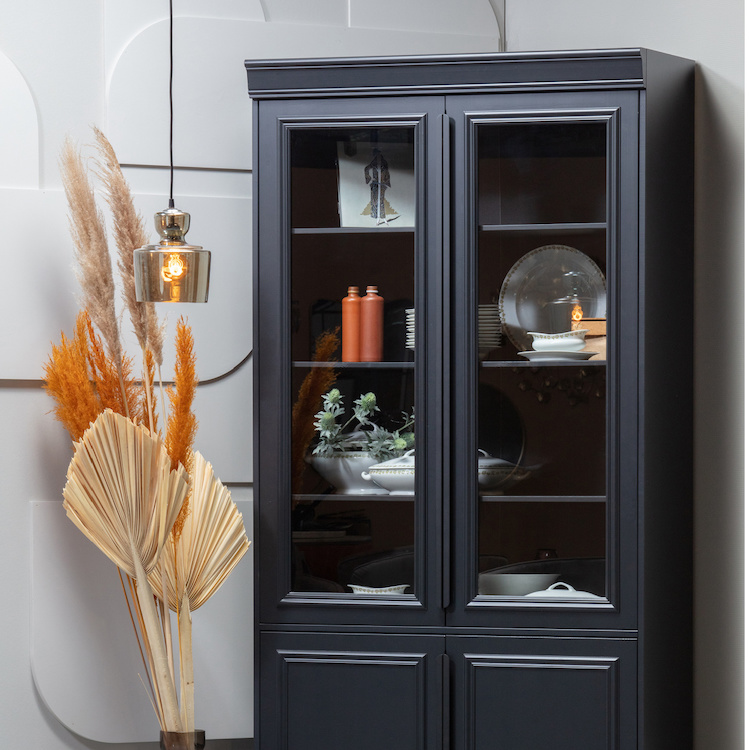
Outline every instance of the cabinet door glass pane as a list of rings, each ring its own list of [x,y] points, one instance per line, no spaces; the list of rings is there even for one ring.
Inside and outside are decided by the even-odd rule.
[[[516,598],[555,587],[532,598],[536,601],[551,597],[575,600],[583,590],[596,602],[605,596],[607,506],[606,502],[607,386],[607,124],[602,121],[552,119],[535,121],[491,120],[475,127],[477,278],[476,348],[479,360],[476,402],[478,463],[477,590],[480,595]]]
[[[292,424],[291,429],[291,591],[345,594],[354,597],[404,597],[414,593],[415,499],[414,436],[415,368],[415,140],[413,127],[332,127],[301,127],[291,132],[289,165],[291,282],[290,339]]]

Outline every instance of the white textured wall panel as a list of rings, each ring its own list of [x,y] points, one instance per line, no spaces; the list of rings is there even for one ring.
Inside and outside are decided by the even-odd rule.
[[[195,402],[195,413],[199,423],[195,446],[211,462],[218,477],[225,483],[249,483],[253,482],[252,465],[252,362],[249,356],[236,371],[217,382],[198,386]],[[238,322],[238,326],[246,325]]]
[[[248,98],[244,62],[248,58],[261,59],[334,55],[413,54],[433,52],[477,52],[497,50],[497,28],[493,13],[486,5],[493,24],[485,36],[464,34],[461,25],[455,24],[451,32],[394,30],[374,38],[371,29],[232,21],[203,18],[175,18],[174,131],[174,158],[177,165],[209,168],[246,169],[251,167],[251,110]],[[132,40],[114,64],[108,92],[107,132],[123,163],[151,165],[168,163],[167,45],[167,22],[159,22],[145,29]]]
[[[77,292],[73,268],[73,246],[68,233],[64,193],[58,190],[47,191],[0,189],[0,225],[2,229],[3,293],[0,297],[0,379],[41,379],[42,365],[49,355],[50,341],[58,341],[63,327],[69,333],[77,308],[75,296]]]
[[[425,33],[451,34],[457,32],[485,37],[494,45],[490,51],[498,51],[497,41],[499,36],[497,21],[491,6],[487,0],[462,0],[458,3],[453,0],[411,0],[407,3],[402,0],[350,0],[351,10],[351,25],[355,27],[386,30],[392,29],[411,30],[418,30]],[[369,47],[360,54],[371,55],[385,54],[379,50],[382,44],[387,44],[388,34],[384,33],[370,37]]]
[[[282,23],[303,24],[315,27],[323,25],[334,26],[347,26],[349,19],[349,0],[263,0],[267,10],[267,21],[274,23]],[[317,30],[313,28],[308,31],[310,35],[315,36]]]
[[[40,126],[40,170],[42,188],[60,186],[57,161],[63,138],[69,134],[75,138],[86,137],[90,124],[101,121],[104,101],[101,26],[103,3],[98,0],[38,0],[23,5],[5,0],[0,9],[0,50],[10,58],[23,76],[35,100]],[[4,129],[0,134],[0,141],[7,137]]]

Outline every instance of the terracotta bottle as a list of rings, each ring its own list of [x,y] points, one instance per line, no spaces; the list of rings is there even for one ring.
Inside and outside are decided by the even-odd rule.
[[[347,295],[342,301],[342,362],[353,362],[360,361],[361,299],[358,286],[349,286]]]
[[[383,298],[379,296],[377,286],[368,286],[366,295],[361,299],[361,322],[360,355],[361,361],[375,362],[382,360],[383,352],[383,336],[384,302]]]

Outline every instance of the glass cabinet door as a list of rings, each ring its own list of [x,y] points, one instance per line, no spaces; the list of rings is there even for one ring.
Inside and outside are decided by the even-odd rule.
[[[281,304],[280,349],[278,406],[286,415],[281,456],[268,455],[278,470],[279,543],[288,549],[289,563],[275,596],[289,604],[337,605],[344,618],[366,617],[366,607],[418,606],[426,597],[429,576],[425,556],[432,553],[424,502],[434,481],[425,473],[425,451],[440,439],[429,436],[425,416],[429,409],[429,388],[419,385],[431,355],[426,320],[430,306],[440,302],[430,294],[425,259],[427,240],[426,203],[430,198],[425,179],[425,117],[311,118],[309,108],[305,120],[292,119],[281,129],[281,194],[285,196],[279,231],[281,252],[274,262],[289,294]]]
[[[616,521],[613,461],[612,329],[613,236],[617,194],[612,156],[618,135],[616,110],[522,112],[509,111],[458,116],[459,152],[467,155],[467,168],[458,171],[457,184],[465,184],[465,222],[459,222],[457,243],[466,245],[465,262],[458,267],[457,328],[471,332],[466,341],[456,340],[458,401],[455,430],[469,437],[458,452],[456,498],[468,513],[456,512],[457,523],[464,529],[457,563],[459,583],[467,605],[481,612],[504,607],[611,607]]]
[[[293,564],[289,590],[401,596],[413,593],[414,503],[414,352],[415,348],[414,127],[369,128],[297,129],[291,133],[290,152],[291,234],[291,303],[292,409],[290,431],[292,438],[291,486]]]

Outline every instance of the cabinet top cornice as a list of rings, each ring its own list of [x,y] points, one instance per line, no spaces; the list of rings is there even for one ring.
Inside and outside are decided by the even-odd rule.
[[[647,61],[653,57],[692,67],[692,62],[642,49],[533,52],[385,57],[320,58],[246,61],[249,95],[254,98],[357,96],[412,94],[477,93],[481,92],[605,88],[642,88],[646,85]]]

